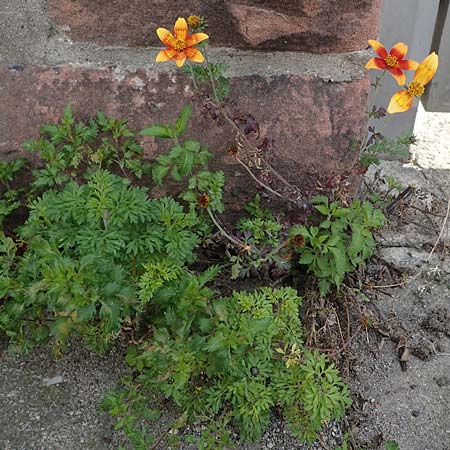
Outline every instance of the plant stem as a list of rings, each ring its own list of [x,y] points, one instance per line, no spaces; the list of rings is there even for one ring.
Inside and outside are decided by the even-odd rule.
[[[392,115],[388,115],[378,131],[376,132],[381,133],[386,126],[389,122],[392,117]]]
[[[212,212],[208,207],[207,209],[206,209],[211,219],[215,225],[219,230],[223,236],[236,245],[240,247],[243,247],[243,242],[239,241],[226,232],[222,226],[221,226],[216,218]]]
[[[375,104],[376,97],[380,88],[382,83],[381,83],[384,76],[387,71],[385,69],[381,76],[376,78],[376,82],[372,97],[368,111],[367,116],[367,120],[366,125],[363,132],[364,134],[363,138],[361,139],[361,143],[358,152],[354,161],[350,169],[352,170],[359,160],[362,153],[367,147],[368,138],[367,140],[368,129],[370,118],[371,113],[373,108]]]
[[[218,97],[214,78],[212,72],[210,68],[210,63],[208,58],[206,46],[202,42],[198,45],[201,46],[202,51],[204,56],[206,68],[210,81],[212,88],[214,97],[216,101],[220,103],[220,101]]]
[[[222,105],[210,101],[209,103],[220,111],[221,115],[225,119],[241,138],[241,140],[245,145],[249,149],[254,153],[259,153],[258,149],[252,144],[248,141],[247,137],[243,134],[241,130],[236,124],[230,117],[228,113]],[[264,163],[268,170],[292,192],[294,192],[297,196],[300,195],[299,189],[288,182],[279,172],[275,170],[265,158],[259,155],[260,160]],[[297,201],[289,198],[287,199],[297,204]],[[260,181],[258,182],[262,185]],[[271,191],[271,189],[268,190]]]
[[[180,145],[178,138],[175,134],[174,136],[171,137],[171,139],[175,146],[179,147]]]
[[[237,157],[236,156],[236,160],[243,166],[253,179],[265,189],[275,195],[281,198],[284,198],[284,196],[271,188],[271,187],[267,185],[257,178],[246,164],[241,160]]]
[[[384,70],[381,76],[377,78],[376,84],[373,93],[369,108],[368,112],[369,116],[369,118],[373,108],[373,107],[375,104],[376,97],[378,93],[380,86],[381,88],[382,80],[383,78],[386,73],[386,70]]]
[[[188,61],[188,66],[190,71],[192,80],[194,85],[195,90],[197,90],[197,92],[199,88],[197,83],[194,71],[191,63],[189,62]]]

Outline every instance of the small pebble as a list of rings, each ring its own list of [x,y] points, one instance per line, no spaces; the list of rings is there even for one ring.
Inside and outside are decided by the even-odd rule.
[[[63,377],[60,375],[58,375],[52,378],[44,378],[43,380],[43,384],[46,386],[50,386],[62,383],[63,381]]]

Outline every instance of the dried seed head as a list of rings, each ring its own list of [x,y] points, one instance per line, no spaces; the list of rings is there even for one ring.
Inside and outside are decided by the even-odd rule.
[[[210,198],[206,193],[202,193],[201,195],[197,197],[197,206],[201,208],[207,208],[210,203]]]
[[[296,248],[300,248],[305,246],[305,239],[302,235],[298,234],[291,238],[291,242],[294,247]]]

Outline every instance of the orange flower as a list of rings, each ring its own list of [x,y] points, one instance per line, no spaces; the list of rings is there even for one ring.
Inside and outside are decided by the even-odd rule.
[[[191,35],[188,34],[188,24],[184,18],[178,18],[175,24],[173,34],[168,30],[164,28],[158,28],[156,32],[159,38],[167,47],[165,50],[160,51],[156,58],[156,62],[162,62],[174,59],[178,67],[182,67],[187,58],[195,62],[203,62],[204,58],[200,51],[193,46],[209,38],[208,35],[204,33],[195,33]]]
[[[391,114],[402,112],[404,112],[410,109],[413,103],[414,97],[419,97],[425,92],[425,86],[433,79],[438,67],[438,56],[434,51],[422,61],[416,70],[413,80],[406,89],[399,91],[393,95],[389,104],[387,111]]]
[[[388,70],[400,86],[405,85],[406,77],[402,70],[415,70],[419,65],[416,61],[404,59],[408,49],[407,45],[403,43],[398,43],[390,50],[389,54],[384,46],[380,42],[373,40],[369,40],[368,42],[377,54],[380,57],[375,57],[369,60],[365,67],[367,69]]]

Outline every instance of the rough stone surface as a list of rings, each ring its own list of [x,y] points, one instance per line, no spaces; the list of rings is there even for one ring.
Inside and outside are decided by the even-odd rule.
[[[25,140],[36,136],[39,126],[46,122],[58,120],[65,106],[71,104],[78,118],[87,118],[99,110],[118,118],[128,118],[132,128],[138,130],[153,123],[173,121],[177,113],[193,95],[184,75],[177,73],[157,73],[141,70],[134,72],[118,72],[111,68],[89,69],[68,66],[51,68],[31,66],[5,66],[0,69],[1,86],[0,91],[3,101],[10,106],[0,110],[0,151],[4,154],[17,153]],[[262,135],[274,140],[276,166],[291,181],[301,186],[305,184],[307,173],[319,174],[323,177],[340,172],[348,166],[354,156],[352,146],[364,124],[360,113],[364,108],[368,87],[366,79],[345,83],[328,83],[315,77],[282,75],[273,77],[249,76],[234,78],[229,108],[238,117],[251,113],[259,123]],[[215,154],[217,165],[228,167],[228,175],[235,175],[237,166],[225,152],[234,140],[233,134],[226,124],[218,126],[202,109],[202,105],[197,102],[195,106],[196,111],[190,134],[208,145]],[[146,154],[149,158],[162,149],[161,144],[149,138],[144,144]]]
[[[83,349],[82,343],[74,343],[60,360],[52,358],[49,349],[39,349],[24,357],[14,357],[6,354],[4,344],[0,342],[0,409],[0,449],[5,450],[110,450],[119,448],[122,439],[113,432],[114,421],[106,414],[99,411],[99,403],[105,395],[116,387],[121,377],[129,374],[129,370],[124,363],[124,349],[116,349],[105,355],[98,355]],[[55,377],[55,374],[63,374],[62,383],[50,385],[45,384],[45,380]]]
[[[0,90],[8,107],[0,108],[0,153],[6,156],[19,151],[24,140],[36,135],[38,127],[44,122],[57,120],[66,104],[73,104],[77,116],[83,118],[102,110],[117,117],[129,117],[131,126],[138,129],[151,123],[171,120],[193,93],[186,85],[186,78],[173,63],[157,64],[155,57],[161,46],[154,31],[157,26],[171,26],[177,16],[198,12],[209,16],[212,33],[211,60],[226,63],[233,87],[230,108],[237,116],[250,113],[259,121],[263,134],[275,142],[274,158],[285,176],[313,194],[318,181],[346,168],[352,159],[352,144],[360,135],[369,85],[365,75],[364,65],[370,54],[365,49],[367,37],[374,36],[378,14],[379,0],[351,1],[342,6],[337,2],[287,1],[282,3],[247,1],[172,2],[133,0],[126,3],[113,1],[1,0],[0,5]],[[215,168],[225,169],[234,195],[240,198],[239,205],[255,192],[254,185],[248,190],[248,175],[242,178],[241,168],[224,155],[233,135],[225,126],[218,127],[202,114],[202,105],[196,105],[197,114],[192,123],[192,136],[201,137],[217,155]],[[160,150],[160,143],[145,142],[146,154],[150,157]],[[294,24],[296,32],[288,28],[288,23]]]
[[[155,33],[155,28],[163,26],[170,29],[177,17],[198,14],[206,16],[210,26],[211,43],[215,46],[317,52],[339,52],[363,49],[367,46],[367,39],[376,37],[381,0],[348,0],[344,2],[340,0],[286,0],[282,2],[274,0],[234,0],[226,2],[219,0],[202,1],[198,0],[189,0],[184,2],[155,0],[130,0],[125,3],[120,0],[48,0],[48,10],[55,23],[75,41],[94,42],[100,45],[133,46],[160,45]]]
[[[450,153],[445,151],[449,144],[448,128],[450,124],[450,114],[427,113],[420,107],[414,132],[419,143],[411,148],[413,161],[407,164],[391,161],[382,161],[381,176],[391,176],[405,188],[410,185],[416,189],[414,195],[390,214],[389,223],[378,235],[377,270],[400,271],[405,275],[404,284],[393,288],[372,289],[366,293],[377,311],[378,328],[388,332],[392,339],[377,333],[369,333],[354,343],[353,348],[358,356],[351,382],[358,418],[351,431],[362,448],[384,448],[380,443],[389,439],[396,439],[400,449],[417,450],[448,450],[450,446],[450,409],[448,400],[450,393],[448,378],[450,371],[450,330],[449,326],[450,272],[450,225],[445,219],[450,193]],[[405,340],[410,353],[406,371],[402,371],[399,361],[398,344],[400,336]],[[441,231],[440,243],[430,257],[431,252]],[[379,285],[389,285],[393,280],[380,280]],[[369,172],[367,180],[370,186],[373,175]],[[369,271],[374,269],[374,263],[369,266]]]

